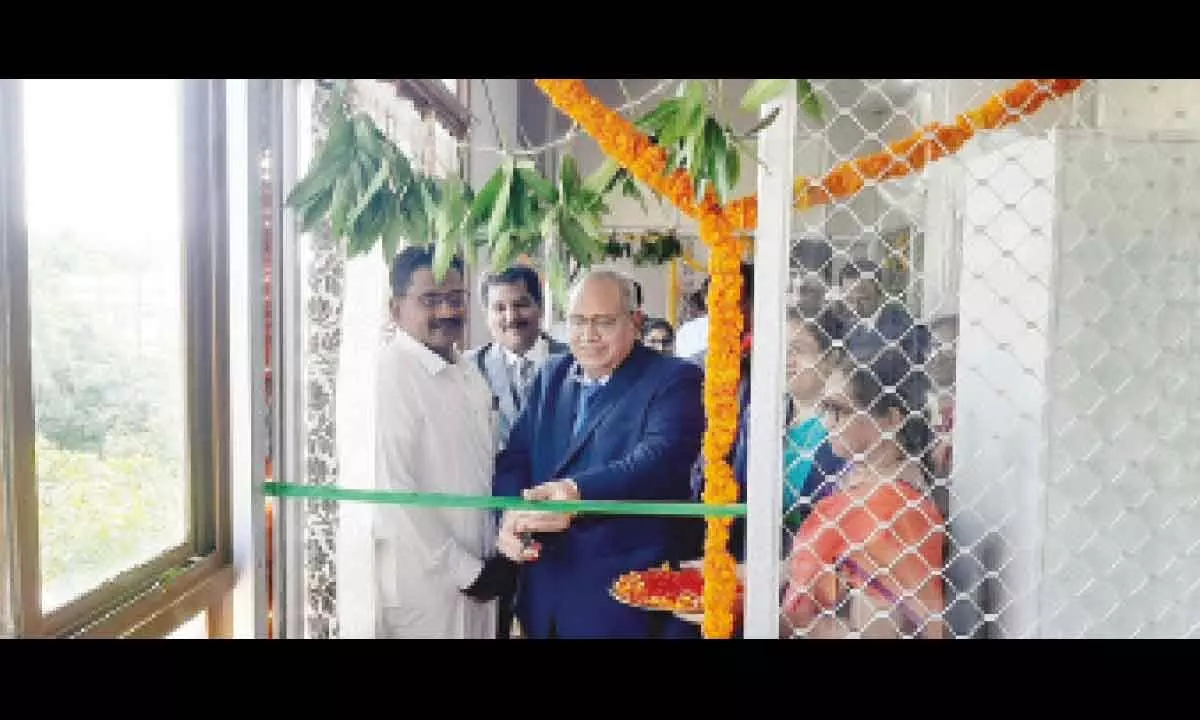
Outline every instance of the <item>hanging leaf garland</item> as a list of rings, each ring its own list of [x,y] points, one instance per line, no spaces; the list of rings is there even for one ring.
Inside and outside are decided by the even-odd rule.
[[[611,232],[604,246],[604,257],[620,260],[629,260],[638,266],[661,265],[683,256],[683,246],[675,229],[649,231],[642,233],[626,233]]]
[[[601,227],[609,208],[605,201],[613,192],[634,200],[647,211],[645,192],[629,171],[610,159],[588,178],[581,177],[575,158],[562,154],[557,184],[546,179],[531,160],[507,156],[477,194],[461,177],[437,178],[418,171],[364,112],[353,112],[347,97],[349,81],[336,81],[328,113],[329,132],[309,169],[288,195],[287,205],[296,211],[301,232],[309,232],[325,221],[335,237],[345,241],[349,258],[370,253],[379,241],[386,263],[394,256],[402,240],[435,249],[434,273],[440,280],[456,253],[475,263],[479,248],[487,248],[494,269],[508,267],[519,255],[546,256],[547,274],[557,300],[565,300],[566,284],[575,273],[604,259],[607,250]],[[770,116],[742,135],[711,112],[707,81],[691,80],[681,83],[677,96],[662,101],[636,122],[668,152],[668,168],[687,168],[693,177],[695,197],[703,197],[709,186],[724,203],[740,179],[741,153],[754,154],[745,144],[775,119]],[[793,81],[758,80],[742,101],[745,108],[774,98]],[[641,247],[634,261],[641,263],[665,262],[678,254],[669,245]],[[799,80],[796,89],[816,99],[807,81]]]

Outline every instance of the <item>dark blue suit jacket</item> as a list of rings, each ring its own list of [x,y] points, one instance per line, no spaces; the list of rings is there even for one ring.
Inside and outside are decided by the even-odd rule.
[[[572,438],[580,385],[571,375],[575,360],[569,355],[551,357],[542,367],[504,451],[497,457],[493,490],[496,495],[516,496],[524,489],[555,479],[574,479],[584,500],[653,500],[685,502],[690,499],[689,471],[698,455],[704,426],[701,370],[694,365],[638,345],[590,401],[585,426]],[[644,516],[582,515],[576,516],[566,532],[541,534],[542,551],[537,561],[523,565],[516,605],[524,633],[533,638],[546,637],[552,630],[558,637],[653,637],[661,632],[663,614],[629,608],[611,599],[609,588],[620,574],[687,558],[679,519]]]

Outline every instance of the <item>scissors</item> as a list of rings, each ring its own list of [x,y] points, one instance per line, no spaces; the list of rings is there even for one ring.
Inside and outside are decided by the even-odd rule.
[[[522,546],[522,553],[529,554],[536,558],[539,550],[538,544],[535,540],[532,532],[526,531],[519,534]]]

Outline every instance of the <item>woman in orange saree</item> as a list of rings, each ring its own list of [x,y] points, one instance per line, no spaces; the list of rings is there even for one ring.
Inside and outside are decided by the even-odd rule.
[[[947,631],[942,616],[945,606],[942,578],[945,519],[931,498],[928,453],[933,439],[925,413],[930,383],[920,367],[926,346],[921,331],[903,311],[888,311],[872,322],[861,322],[845,337],[843,353],[829,379],[821,405],[835,453],[848,461],[833,493],[818,502],[798,532],[788,563],[788,582],[783,602],[784,635],[811,637],[943,637]]]

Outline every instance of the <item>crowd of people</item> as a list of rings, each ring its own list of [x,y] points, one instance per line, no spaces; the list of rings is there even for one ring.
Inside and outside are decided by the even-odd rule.
[[[430,251],[410,247],[397,255],[391,268],[391,316],[398,330],[381,358],[377,422],[377,484],[386,489],[525,497],[530,500],[699,501],[703,487],[704,380],[705,316],[677,329],[664,319],[645,317],[638,284],[617,271],[589,270],[571,287],[564,344],[544,332],[542,284],[534,268],[518,266],[483,277],[478,294],[491,339],[483,346],[461,353],[470,294],[460,260],[455,259],[440,283],[434,278]],[[936,430],[947,413],[930,414],[934,379],[936,334],[883,294],[874,267],[860,261],[841,274],[842,298],[827,302],[821,293],[804,297],[788,309],[787,422],[784,447],[782,637],[943,637],[945,508],[936,491],[950,453]],[[498,513],[391,505],[378,507],[375,519],[376,637],[699,638],[699,628],[672,615],[625,606],[609,594],[614,579],[626,572],[699,559],[702,553],[703,520],[514,510]],[[753,270],[743,266],[744,364],[738,392],[739,420],[729,461],[745,502],[753,331]],[[745,549],[744,520],[732,531],[731,552],[742,563]]]

